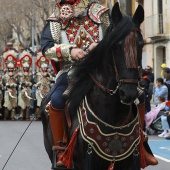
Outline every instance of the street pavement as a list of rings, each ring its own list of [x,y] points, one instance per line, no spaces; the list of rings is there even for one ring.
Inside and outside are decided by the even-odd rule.
[[[4,169],[5,170],[50,170],[51,165],[45,150],[44,147],[43,142],[42,123],[39,121],[34,121],[28,129],[9,161]],[[16,144],[23,133],[29,124],[29,121],[0,121],[0,170],[4,167],[4,165]],[[170,140],[162,139],[164,138],[159,138],[156,136],[149,136],[149,143],[156,157],[158,157],[159,163],[159,164],[160,165],[147,167],[146,170],[169,170],[170,164]]]
[[[28,130],[25,134],[22,139],[12,156],[4,170],[50,170],[51,165],[43,145],[43,141],[42,124],[40,121],[34,121],[31,125]],[[29,121],[0,121],[0,170],[2,170],[3,167],[6,161],[10,155],[13,149],[17,143],[22,134],[25,130],[29,123]]]

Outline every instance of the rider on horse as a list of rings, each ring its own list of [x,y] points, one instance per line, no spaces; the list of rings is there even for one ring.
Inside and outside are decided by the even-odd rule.
[[[110,23],[109,18],[109,9],[101,5],[94,0],[57,0],[56,8],[53,14],[48,18],[47,23],[43,30],[41,40],[41,44],[42,52],[47,58],[51,60],[54,69],[57,75],[56,85],[57,87],[51,97],[51,103],[49,108],[49,112],[50,122],[52,130],[54,141],[55,146],[65,146],[66,132],[65,114],[64,112],[65,104],[65,100],[63,96],[62,96],[68,85],[67,74],[70,67],[74,62],[79,60],[86,56],[87,53],[92,50],[103,37],[105,34],[106,30]],[[151,159],[148,160],[148,164],[154,164],[153,156],[149,154]],[[62,152],[58,152],[57,157],[59,158]],[[57,165],[61,165],[61,162],[57,162]]]
[[[41,41],[42,51],[45,56],[51,60],[55,71],[58,72],[56,84],[59,84],[58,88],[54,92],[51,97],[51,103],[49,111],[50,115],[50,121],[54,139],[55,144],[57,147],[60,143],[65,141],[63,140],[66,129],[64,116],[65,100],[62,96],[68,85],[67,76],[66,77],[67,72],[72,64],[76,61],[81,59],[91,50],[96,46],[97,42],[101,40],[109,24],[108,8],[106,8],[97,3],[92,3],[88,9],[89,1],[87,0],[60,0],[62,1],[57,3],[55,11],[48,19],[47,25],[45,27],[42,33]],[[82,50],[86,48],[86,52]]]

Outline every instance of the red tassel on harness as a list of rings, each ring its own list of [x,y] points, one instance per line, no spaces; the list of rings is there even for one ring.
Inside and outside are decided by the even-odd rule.
[[[63,153],[62,156],[57,160],[60,161],[65,165],[65,167],[70,168],[72,167],[73,154],[74,148],[76,141],[77,137],[77,133],[79,129],[79,127],[77,127],[74,132],[70,140],[69,144],[66,149]]]
[[[108,169],[109,170],[114,170],[114,163],[111,163]]]

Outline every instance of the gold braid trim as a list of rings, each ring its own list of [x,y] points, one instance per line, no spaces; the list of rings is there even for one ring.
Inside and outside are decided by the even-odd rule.
[[[100,20],[101,18],[101,23],[103,24],[101,24],[103,35],[104,36],[109,25],[110,25],[109,16],[109,11],[106,11],[106,12],[102,14]]]
[[[56,44],[60,44],[61,38],[61,24],[57,22],[51,21],[50,22],[50,28],[52,37],[54,40]]]

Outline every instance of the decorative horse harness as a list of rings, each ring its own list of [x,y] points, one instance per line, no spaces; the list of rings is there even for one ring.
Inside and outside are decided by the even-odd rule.
[[[82,104],[82,107],[80,107],[77,113],[80,127],[79,127],[81,134],[82,138],[89,144],[89,146],[93,148],[97,155],[104,159],[108,161],[114,162],[115,161],[120,161],[128,157],[129,156],[136,150],[140,140],[139,130],[138,109],[134,104],[132,110],[136,113],[135,118],[129,123],[120,127],[112,126],[103,121],[95,115],[88,105],[87,99],[86,96]]]

